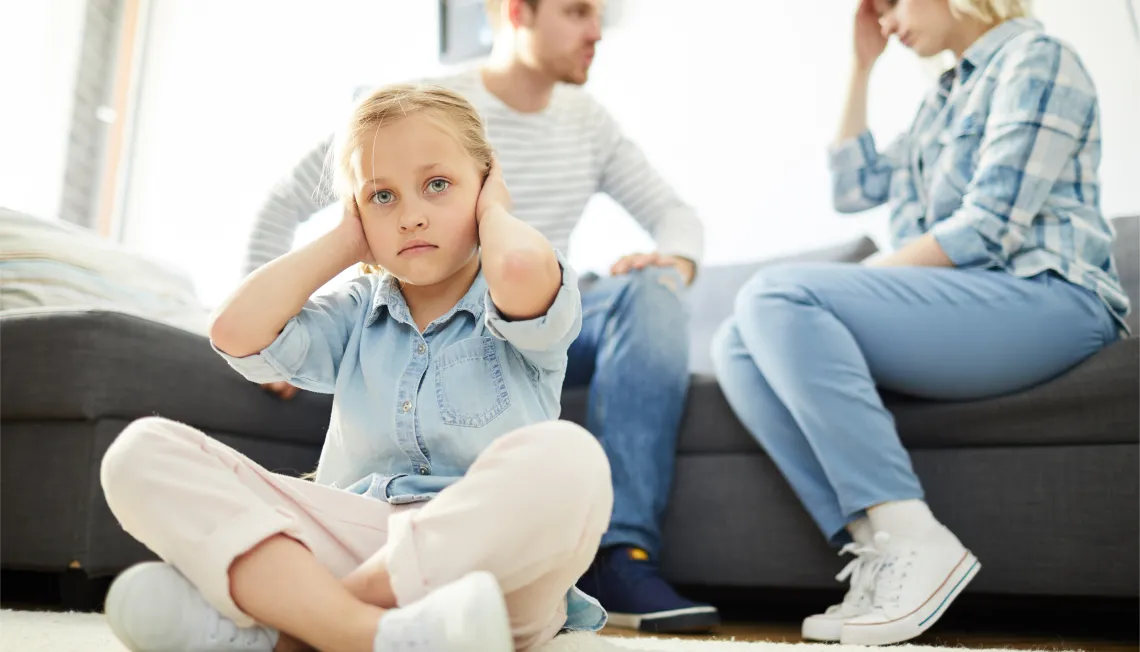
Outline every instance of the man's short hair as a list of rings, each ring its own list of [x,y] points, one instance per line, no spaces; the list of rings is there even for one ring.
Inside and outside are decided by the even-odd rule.
[[[501,13],[501,9],[504,2],[509,0],[485,0],[485,5],[491,26],[497,28]],[[530,6],[532,10],[536,10],[539,0],[523,0]]]

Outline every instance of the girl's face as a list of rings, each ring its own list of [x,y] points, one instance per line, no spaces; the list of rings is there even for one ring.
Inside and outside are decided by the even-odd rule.
[[[922,57],[933,56],[946,50],[956,21],[950,10],[948,0],[874,0],[875,8],[880,17],[880,25],[883,36],[887,38],[896,34],[901,43]]]
[[[448,279],[471,261],[479,250],[475,211],[483,180],[476,163],[448,130],[421,113],[379,127],[365,137],[356,151],[352,163],[357,184],[355,195],[368,245],[376,263],[403,281],[415,285],[431,285]]]

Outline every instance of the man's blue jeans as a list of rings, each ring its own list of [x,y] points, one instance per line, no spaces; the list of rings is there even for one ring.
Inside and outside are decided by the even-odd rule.
[[[603,538],[601,546],[627,545],[642,548],[656,559],[660,548],[660,529],[672,482],[677,437],[689,384],[689,339],[687,313],[682,301],[684,283],[675,269],[651,267],[615,277],[582,276],[583,323],[581,333],[569,350],[565,387],[589,386],[587,429],[601,441],[611,464],[614,489],[614,509],[610,528]]]

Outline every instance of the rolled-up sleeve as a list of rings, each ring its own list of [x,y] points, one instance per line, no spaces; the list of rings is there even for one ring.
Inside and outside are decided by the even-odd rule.
[[[250,381],[258,383],[286,381],[300,388],[319,393],[333,393],[341,360],[349,339],[355,329],[363,324],[365,313],[369,308],[377,279],[374,275],[365,275],[327,294],[315,296],[308,301],[297,315],[290,319],[275,340],[259,353],[241,358],[229,355],[214,346],[215,351],[233,368]]]
[[[833,204],[836,211],[843,213],[853,213],[874,208],[886,202],[889,197],[891,178],[894,168],[890,154],[879,154],[873,136],[868,129],[855,136],[830,147],[828,151],[829,167],[832,179]],[[892,143],[892,149],[901,146],[902,140]]]
[[[552,304],[545,314],[532,319],[512,321],[504,318],[491,299],[489,291],[486,296],[486,323],[493,334],[513,346],[530,362],[540,369],[549,371],[565,369],[567,350],[580,333],[582,322],[582,308],[577,274],[560,253],[556,253],[562,273],[561,285]]]

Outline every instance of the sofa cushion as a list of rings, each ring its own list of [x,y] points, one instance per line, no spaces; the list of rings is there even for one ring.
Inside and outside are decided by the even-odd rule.
[[[253,435],[319,446],[327,430],[331,407],[331,396],[302,392],[291,401],[283,401],[242,378],[215,353],[205,337],[177,328],[122,313],[99,310],[54,310],[0,315],[0,354],[5,370],[0,376],[0,416],[5,420],[97,420],[103,418],[132,419],[153,414],[192,424],[201,429]]]
[[[1072,445],[1136,443],[1140,440],[1140,424],[1135,399],[1140,392],[1140,339],[1131,338],[1108,347],[1062,376],[1026,391],[984,401],[964,402],[932,402],[887,393],[883,400],[893,415],[903,443],[908,449]],[[703,373],[693,378],[678,445],[680,454],[757,453],[759,447],[731,411],[714,377]],[[585,425],[587,390],[570,389],[563,396],[563,418]]]

